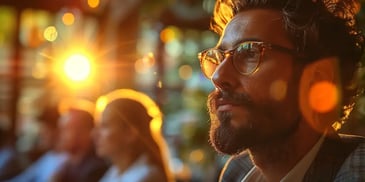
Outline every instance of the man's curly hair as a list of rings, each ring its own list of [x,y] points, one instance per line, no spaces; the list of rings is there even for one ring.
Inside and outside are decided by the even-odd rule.
[[[304,61],[308,62],[331,56],[338,57],[342,84],[343,104],[344,108],[354,104],[354,96],[358,95],[361,89],[355,83],[354,79],[357,69],[361,66],[360,63],[364,48],[364,36],[357,25],[356,16],[360,9],[360,3],[355,0],[217,0],[211,24],[211,29],[220,35],[223,33],[224,28],[231,19],[239,12],[251,9],[274,9],[282,12],[284,25],[290,39],[293,43],[299,55],[304,55]]]

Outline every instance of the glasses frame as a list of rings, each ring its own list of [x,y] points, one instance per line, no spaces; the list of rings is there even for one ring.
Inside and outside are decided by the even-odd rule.
[[[261,41],[243,41],[230,50],[222,50],[216,47],[212,48],[206,49],[198,53],[198,57],[200,64],[201,69],[205,77],[209,79],[211,79],[214,74],[216,70],[216,68],[214,71],[210,76],[206,74],[205,67],[204,69],[203,63],[209,60],[205,59],[204,59],[207,55],[208,52],[213,50],[217,53],[219,53],[222,58],[221,60],[217,60],[217,64],[210,61],[212,64],[216,64],[218,66],[217,67],[226,59],[230,56],[232,57],[232,62],[234,68],[242,75],[247,76],[255,73],[258,69],[261,63],[263,55],[264,55],[266,49],[271,50],[275,50],[292,55],[297,55],[297,51],[294,50],[286,47],[274,44]],[[239,47],[243,45],[243,44],[247,44],[245,45],[252,44],[248,47],[253,47],[253,45],[257,45],[259,49],[259,56],[257,64],[253,70],[249,72],[246,73],[239,70],[235,64],[236,61],[234,60],[234,55],[238,50]]]

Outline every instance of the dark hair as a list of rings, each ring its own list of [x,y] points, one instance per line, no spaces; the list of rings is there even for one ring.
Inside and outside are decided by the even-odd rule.
[[[46,125],[53,128],[57,128],[58,126],[58,121],[60,117],[60,113],[57,106],[46,106],[38,116],[37,118],[39,123]]]
[[[69,113],[74,115],[79,118],[80,121],[84,122],[85,126],[87,126],[87,129],[93,129],[95,125],[94,120],[94,119],[93,115],[89,112],[88,111],[77,108],[70,107],[67,111]]]
[[[360,86],[353,82],[357,70],[360,66],[360,62],[364,47],[364,36],[360,30],[356,21],[356,14],[360,9],[360,5],[358,1],[354,0],[217,0],[211,25],[212,30],[221,35],[225,26],[237,13],[250,9],[274,9],[282,12],[284,25],[290,39],[293,43],[299,55],[303,55],[305,61],[312,61],[331,56],[338,57],[339,61],[340,74],[342,83],[342,90],[344,106],[349,105],[353,105],[354,97],[363,89],[357,88]]]

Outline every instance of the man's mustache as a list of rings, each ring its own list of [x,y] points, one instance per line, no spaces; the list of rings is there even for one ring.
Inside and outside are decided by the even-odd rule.
[[[218,99],[222,99],[234,105],[249,107],[249,108],[253,106],[254,104],[252,100],[247,94],[243,93],[236,93],[228,91],[225,91],[217,90],[208,95],[208,107],[210,111],[215,110],[216,108],[216,102]]]

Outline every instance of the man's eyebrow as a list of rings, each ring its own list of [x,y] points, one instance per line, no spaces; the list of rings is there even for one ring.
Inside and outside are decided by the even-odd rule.
[[[255,41],[262,41],[261,39],[257,38],[247,38],[243,39],[239,39],[235,41],[231,44],[229,44],[233,46],[230,48],[235,48],[240,44],[244,42]],[[228,49],[224,47],[227,47],[221,44],[219,45],[217,45],[216,48],[220,50],[228,50]]]

